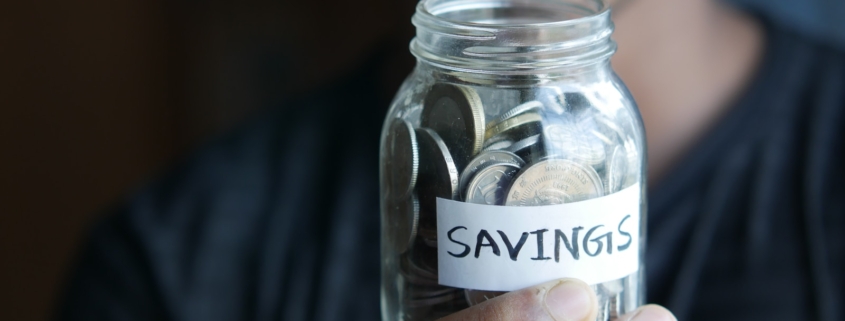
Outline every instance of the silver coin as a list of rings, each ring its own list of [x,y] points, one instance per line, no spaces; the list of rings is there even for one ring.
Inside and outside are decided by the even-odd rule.
[[[459,183],[459,189],[464,197],[466,195],[465,190],[468,183],[479,171],[488,166],[499,163],[506,163],[513,164],[521,168],[526,163],[518,156],[511,152],[499,150],[493,150],[489,151],[484,151],[470,161],[460,174]]]
[[[412,194],[402,200],[388,200],[389,208],[386,218],[390,238],[395,246],[398,253],[402,253],[408,250],[416,237],[419,221],[420,207],[416,195]]]
[[[642,167],[642,158],[640,157],[640,153],[636,144],[632,138],[628,136],[624,143],[625,149],[627,156],[628,173],[627,173],[625,181],[622,186],[623,188],[627,187],[635,182],[639,181],[642,174],[641,165]]]
[[[535,206],[559,204],[579,201],[602,196],[603,188],[601,180],[593,169],[565,159],[546,159],[538,162],[522,170],[507,193],[506,206]]]
[[[540,133],[542,130],[542,122],[543,118],[540,114],[532,112],[526,112],[504,120],[504,121],[487,128],[485,136],[488,139],[498,135],[505,135],[511,139],[517,140]]]
[[[623,145],[617,145],[614,149],[611,155],[609,163],[607,166],[606,175],[606,188],[605,193],[608,194],[614,193],[620,191],[625,185],[628,174],[628,154]]]
[[[497,150],[501,150],[505,149],[515,142],[507,135],[497,135],[485,140],[482,150],[483,151]]]
[[[620,278],[620,279],[613,280],[605,282],[600,284],[600,287],[606,292],[611,295],[615,295],[620,293],[623,291],[624,287],[623,282],[624,278]]]
[[[585,112],[582,117],[577,118],[575,123],[579,132],[587,137],[584,137],[588,143],[592,144],[591,147],[604,150],[604,146],[611,145],[615,145],[621,143],[618,134],[609,131],[597,121],[597,118],[603,118],[602,114],[596,111],[594,111],[589,113]]]
[[[519,105],[513,108],[502,114],[495,119],[487,125],[487,129],[490,129],[503,122],[508,119],[532,110],[541,110],[544,106],[542,102],[534,100]]]
[[[607,146],[612,146],[618,144],[618,140],[615,140],[615,136],[609,135],[606,134],[608,133],[603,132],[593,129],[587,131],[594,136]]]
[[[404,199],[413,189],[417,179],[419,166],[419,152],[416,134],[412,125],[408,122],[399,118],[395,118],[391,124],[387,136],[386,147],[388,151],[388,158],[385,162],[386,170],[385,174],[388,179],[388,185],[390,189],[390,196],[395,199]]]
[[[501,140],[496,142],[495,142],[485,146],[482,151],[488,151],[503,150],[514,144],[514,142],[510,140]]]
[[[610,320],[617,320],[619,316],[623,314],[622,305],[620,304],[622,300],[622,293],[617,293],[608,297],[608,302],[607,307],[608,305],[609,312],[608,316]]]
[[[639,167],[640,162],[638,149],[631,136],[627,135],[621,127],[605,115],[597,113],[594,119],[606,136],[618,139],[615,143],[622,145],[625,151],[627,168],[626,169],[625,178],[622,183],[621,188],[626,187],[639,179]],[[630,115],[626,112],[620,112],[617,117],[624,119],[630,119]],[[612,153],[610,157],[616,157]]]
[[[630,311],[634,309],[639,303],[637,299],[638,297],[642,298],[642,294],[640,290],[640,286],[638,274],[642,276],[642,270],[641,270],[623,278],[624,289],[623,290],[623,294],[620,299],[621,311]]]
[[[599,113],[595,113],[594,120],[604,135],[610,139],[613,140],[617,139],[624,140],[625,135],[624,131],[607,116],[603,114]]]
[[[459,184],[457,168],[449,151],[446,145],[436,132],[427,128],[420,128],[416,130],[418,143],[420,148],[420,171],[417,184],[417,194],[419,198],[421,207],[424,215],[435,217],[436,203],[436,198],[455,199],[458,195],[458,188]]]
[[[521,167],[515,164],[505,163],[498,163],[487,167],[478,172],[470,182],[467,188],[465,202],[470,203],[493,205],[503,205],[507,190],[515,178]]]
[[[543,132],[544,141],[547,147],[549,154],[557,155],[563,158],[568,158],[594,166],[599,166],[605,161],[606,153],[603,145],[599,139],[588,132],[583,132],[580,127],[576,124],[570,122],[562,124],[553,124],[546,126]]]
[[[537,134],[539,135],[534,135],[521,140],[508,147],[507,150],[518,155],[523,155],[527,154],[530,149],[539,144],[541,135]]]
[[[454,162],[462,168],[471,157],[481,151],[485,129],[484,112],[481,100],[476,92],[470,87],[440,83],[433,86],[424,99],[424,108],[421,115],[421,126],[430,128],[441,137],[454,157]]]

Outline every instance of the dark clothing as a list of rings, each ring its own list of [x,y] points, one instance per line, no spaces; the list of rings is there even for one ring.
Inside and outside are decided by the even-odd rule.
[[[845,53],[815,45],[782,30],[768,26],[766,53],[758,74],[737,104],[649,195],[647,266],[649,300],[663,304],[683,320],[843,320],[845,299],[845,189],[845,92]]]
[[[386,101],[379,101],[373,88],[374,74],[369,67],[332,87],[287,104],[284,108],[205,148],[160,181],[139,192],[93,229],[59,314],[62,320],[378,320],[380,279],[378,181],[378,145]],[[769,26],[766,57],[746,95],[659,185],[650,190],[647,263],[648,300],[666,306],[684,320],[842,320],[845,261],[845,143],[845,54],[810,42]]]

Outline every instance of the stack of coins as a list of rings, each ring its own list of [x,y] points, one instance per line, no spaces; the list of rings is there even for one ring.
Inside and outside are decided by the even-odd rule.
[[[408,319],[434,319],[436,311],[454,311],[501,294],[497,292],[465,290],[438,285],[437,269],[437,240],[436,199],[441,198],[480,204],[507,206],[541,206],[581,201],[617,192],[639,180],[639,158],[632,139],[607,116],[592,108],[588,99],[579,93],[557,93],[553,95],[523,95],[531,98],[485,121],[485,109],[477,92],[471,87],[442,83],[430,87],[420,111],[414,114],[421,126],[413,127],[417,120],[410,116],[392,119],[385,144],[387,160],[382,173],[388,187],[386,223],[390,231],[388,242],[399,256],[404,293],[403,302]],[[612,316],[622,309],[620,299],[624,278],[595,286],[600,303],[610,301],[603,314]]]

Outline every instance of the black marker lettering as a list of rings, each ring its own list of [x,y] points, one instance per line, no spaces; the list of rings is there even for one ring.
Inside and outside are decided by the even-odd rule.
[[[596,256],[600,253],[603,248],[604,243],[599,240],[603,237],[607,237],[608,247],[608,253],[611,253],[613,251],[609,248],[612,246],[612,242],[611,238],[613,233],[609,232],[595,238],[591,239],[590,238],[593,232],[597,229],[605,225],[599,225],[590,229],[585,235],[583,242],[583,246],[586,254],[592,257]],[[595,252],[590,252],[588,248],[588,242],[594,242],[598,244],[597,248]]]
[[[630,233],[627,232],[622,230],[621,228],[623,224],[627,219],[631,217],[631,215],[626,215],[620,222],[618,226],[618,232],[622,235],[628,238],[628,241],[624,244],[617,247],[617,251],[622,251],[628,249],[632,242],[632,238]]]
[[[457,254],[450,252],[452,251],[447,251],[447,253],[457,258],[461,258],[466,256],[470,253],[471,249],[467,244],[457,241],[453,239],[452,235],[456,230],[461,229],[467,230],[467,228],[463,226],[458,226],[453,228],[447,232],[447,236],[449,240],[464,247],[465,249],[461,253]]]
[[[549,230],[547,229],[540,229],[542,230],[537,230],[533,232],[530,232],[530,234],[536,234],[538,255],[530,259],[534,260],[548,260],[552,258],[548,257],[544,257],[543,237],[543,233],[547,232]]]
[[[492,247],[493,254],[500,257],[500,252],[498,246],[490,235],[486,230],[482,229],[479,233],[477,237],[477,241],[475,251],[475,257],[478,258],[480,254],[481,247],[488,246]],[[484,239],[488,239],[489,243],[485,244],[483,242]]]
[[[503,231],[499,230],[497,231],[502,238],[508,250],[511,260],[516,261],[519,252],[528,238],[528,232],[523,232],[520,239],[517,243],[515,247],[512,246],[506,234]]]
[[[559,263],[560,257],[560,241],[563,240],[564,244],[571,255],[573,259],[578,260],[580,256],[578,242],[578,237],[579,231],[583,229],[583,227],[580,226],[572,228],[572,245],[569,241],[565,234],[561,230],[557,229],[555,231],[555,261]]]

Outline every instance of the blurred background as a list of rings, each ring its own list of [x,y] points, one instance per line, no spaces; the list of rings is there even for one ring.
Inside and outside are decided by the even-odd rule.
[[[0,11],[0,320],[48,320],[87,226],[111,205],[167,168],[167,164],[185,155],[202,142],[233,127],[266,108],[278,108],[286,98],[326,84],[354,69],[380,48],[404,48],[414,33],[409,21],[415,2],[411,0],[312,1],[260,0],[237,1],[117,1],[93,0],[49,3],[30,1],[5,3]],[[845,0],[743,0],[735,2],[799,32],[837,46],[845,46]],[[388,71],[395,79],[385,93],[393,93],[414,62],[407,50],[386,53],[395,69]]]

